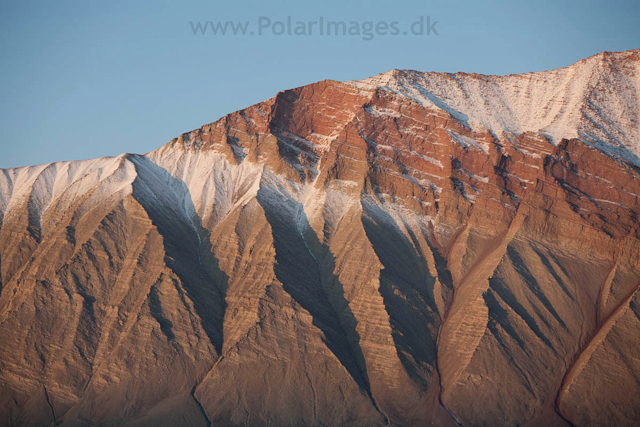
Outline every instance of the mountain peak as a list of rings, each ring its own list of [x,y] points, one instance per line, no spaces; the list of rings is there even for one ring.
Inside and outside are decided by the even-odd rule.
[[[640,169],[636,168],[639,105],[637,52],[598,55],[562,69],[507,77],[394,70],[362,81],[340,82],[328,80],[290,90],[184,134],[151,153],[4,170],[0,171],[0,421],[9,425],[245,425],[509,425],[633,425],[640,415],[639,355],[640,351]]]
[[[520,75],[495,76],[461,73],[444,73],[395,70],[366,79],[347,82],[363,90],[383,89],[415,101],[429,108],[438,108],[465,122],[475,130],[485,129],[500,137],[504,132],[517,136],[525,132],[539,132],[549,136],[552,142],[557,143],[564,138],[579,138],[616,158],[640,165],[640,132],[638,124],[638,106],[640,102],[640,49],[622,52],[603,52],[561,69],[528,73]]]

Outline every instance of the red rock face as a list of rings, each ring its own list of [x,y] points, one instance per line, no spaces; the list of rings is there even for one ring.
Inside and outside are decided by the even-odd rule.
[[[636,425],[639,419],[640,285],[640,169],[635,161],[638,105],[621,87],[639,75],[637,51],[595,56],[564,70],[518,76],[443,75],[396,71],[360,82],[325,81],[280,93],[273,98],[185,134],[152,153],[7,170],[0,174],[0,418],[5,425],[336,425]],[[609,102],[599,94],[608,90],[611,99],[626,100],[625,108],[594,109]]]

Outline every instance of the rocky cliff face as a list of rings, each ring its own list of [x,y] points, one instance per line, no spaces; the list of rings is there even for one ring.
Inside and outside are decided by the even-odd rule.
[[[291,90],[188,133],[147,154],[2,170],[0,177],[0,424],[18,426],[141,425],[395,425],[554,426],[636,425],[640,419],[640,130],[640,51],[599,54],[561,70],[503,77],[394,71],[358,82],[325,81]]]

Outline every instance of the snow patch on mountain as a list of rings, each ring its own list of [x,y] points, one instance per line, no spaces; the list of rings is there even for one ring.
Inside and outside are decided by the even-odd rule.
[[[189,200],[183,200],[183,204],[194,210],[193,214],[197,214],[203,222],[213,221],[218,222],[234,209],[247,203],[256,196],[260,185],[260,179],[265,166],[244,160],[238,165],[231,164],[225,155],[214,150],[178,149],[163,147],[146,155],[151,161],[168,172],[173,177],[183,183],[186,187]]]
[[[554,70],[528,73],[520,75],[490,76],[477,74],[422,72],[406,70],[395,70],[363,80],[346,82],[363,90],[387,90],[431,108],[444,110],[463,124],[474,130],[488,130],[500,138],[504,132],[518,135],[524,132],[539,132],[549,136],[552,143],[556,144],[563,139],[579,138],[615,158],[621,159],[640,166],[640,49],[616,53],[604,52],[578,62],[568,67]]]
[[[136,175],[134,168],[125,161],[128,155],[124,154],[119,156],[77,161],[66,161],[34,166],[9,169],[4,169],[0,175],[0,212],[5,218],[15,210],[19,210],[27,202],[30,216],[38,227],[44,215],[52,204],[58,202],[64,205],[70,205],[80,198],[89,196],[88,201],[95,199],[96,203],[130,185]]]

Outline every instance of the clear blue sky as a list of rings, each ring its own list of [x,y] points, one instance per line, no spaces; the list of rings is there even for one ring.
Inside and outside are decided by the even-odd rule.
[[[0,168],[153,150],[179,134],[213,121],[225,114],[274,96],[278,91],[324,79],[345,80],[363,78],[395,68],[453,72],[462,71],[490,74],[508,74],[562,67],[603,50],[615,51],[640,48],[640,1],[490,1],[393,1],[389,0],[261,1],[200,1],[191,3],[163,1],[52,1],[2,0],[0,12]],[[256,30],[258,17],[265,16],[275,21],[319,19],[350,21],[398,21],[402,30],[422,15],[436,22],[437,36],[377,36],[368,42],[357,36],[281,36],[269,35],[221,36],[193,34],[189,21],[250,21],[251,28]]]

